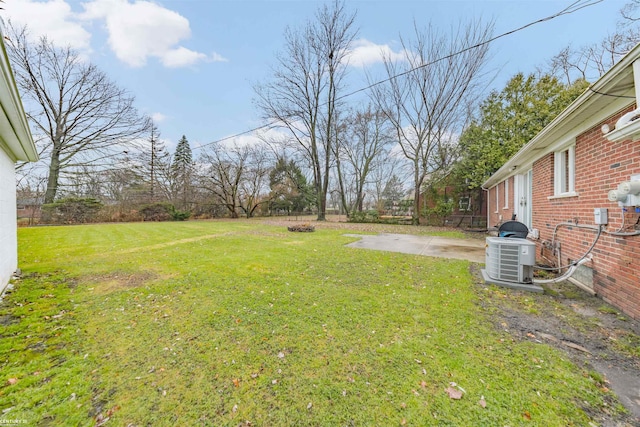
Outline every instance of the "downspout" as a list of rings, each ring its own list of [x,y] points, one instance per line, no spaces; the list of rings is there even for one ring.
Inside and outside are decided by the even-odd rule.
[[[491,229],[490,228],[490,218],[489,199],[489,189],[487,189],[483,186],[481,186],[481,188],[484,192],[485,190],[486,198],[486,206],[487,210],[486,215],[486,220],[487,230]]]

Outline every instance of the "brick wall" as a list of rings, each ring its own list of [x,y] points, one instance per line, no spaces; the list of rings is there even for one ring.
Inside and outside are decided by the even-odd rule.
[[[503,181],[488,191],[486,200],[488,216],[488,227],[493,227],[505,221],[510,220],[515,211],[514,190],[514,178],[510,177],[505,181],[508,181],[507,187],[508,193],[508,199],[505,204],[505,182]],[[496,192],[498,193],[496,200]]]
[[[0,151],[0,292],[6,286],[17,267],[17,234],[16,211],[16,187],[14,163],[1,148]]]
[[[639,219],[640,215],[633,212],[623,213],[617,203],[607,201],[608,190],[616,189],[620,182],[629,180],[630,175],[640,173],[640,141],[609,142],[600,131],[601,124],[576,137],[575,191],[578,195],[574,197],[548,199],[554,192],[553,178],[554,156],[550,154],[537,161],[533,167],[533,227],[540,231],[537,252],[555,260],[550,251],[541,249],[541,241],[551,240],[556,224],[570,220],[585,225],[594,225],[594,208],[607,208],[609,223],[606,229],[614,231],[621,227],[624,221],[626,225],[634,225]],[[640,236],[628,237],[613,236],[603,233],[593,251],[593,261],[585,265],[593,269],[593,289],[602,298],[621,309],[633,318],[640,319]],[[596,231],[563,226],[558,231],[561,247],[562,263],[566,264],[581,257],[588,249],[596,237]],[[606,120],[612,129],[623,111]]]
[[[627,231],[633,230],[633,225],[640,221],[640,216],[631,209],[624,213],[616,202],[608,202],[608,190],[616,189],[618,184],[629,179],[631,175],[640,174],[640,140],[634,141],[609,142],[602,134],[600,128],[605,122],[613,129],[618,117],[636,107],[632,106],[618,113],[584,133],[576,137],[575,156],[575,196],[562,198],[548,198],[554,194],[554,154],[549,154],[536,161],[533,166],[532,195],[532,228],[540,230],[540,238],[536,241],[538,262],[557,265],[558,260],[551,250],[544,248],[543,242],[552,240],[554,230],[558,224],[569,221],[582,225],[594,227],[594,208],[608,208],[608,222],[606,230],[616,231],[624,225]],[[593,260],[585,265],[593,271],[593,290],[606,301],[617,307],[635,319],[640,319],[640,236],[621,237],[602,233],[592,253]],[[561,244],[561,264],[566,265],[585,254],[598,234],[593,230],[579,228],[575,226],[560,226],[556,235]],[[510,219],[514,210],[514,177],[509,177],[509,205],[504,207],[504,181],[487,191],[488,227]]]

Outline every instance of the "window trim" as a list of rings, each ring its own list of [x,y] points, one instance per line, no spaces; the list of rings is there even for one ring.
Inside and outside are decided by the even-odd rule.
[[[554,175],[553,179],[554,185],[554,193],[552,197],[569,197],[577,195],[575,192],[575,143],[563,149],[555,152],[554,153]]]
[[[509,178],[507,178],[504,182],[504,204],[503,209],[508,209],[509,207]]]
[[[493,188],[495,188],[496,200],[496,206],[494,214],[495,213],[499,213],[499,186],[497,185]]]

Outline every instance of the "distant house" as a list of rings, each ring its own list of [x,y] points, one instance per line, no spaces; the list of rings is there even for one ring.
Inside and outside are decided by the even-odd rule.
[[[15,163],[19,161],[35,161],[39,158],[34,144],[9,62],[4,42],[4,36],[0,34],[0,104],[1,108],[0,113],[0,291],[5,288],[18,265],[17,250],[16,193]]]
[[[530,228],[529,238],[536,242],[538,263],[567,266],[588,254],[592,259],[581,267],[571,280],[577,285],[600,296],[636,319],[640,319],[640,205],[640,195],[633,194],[640,189],[640,183],[627,184],[640,178],[640,54],[639,44],[570,105],[482,185],[488,192],[488,225],[496,225],[514,216]]]
[[[446,183],[436,188],[431,188],[421,193],[420,198],[421,214],[425,219],[420,221],[430,225],[444,225],[453,227],[468,228],[486,228],[487,213],[487,209],[484,191],[482,189],[466,190],[460,191],[456,186]],[[444,202],[451,204],[451,211],[445,215],[438,214],[438,205]]]
[[[41,207],[43,203],[43,197],[22,197],[18,196],[17,201],[17,216],[18,220],[22,219],[27,220],[29,225],[33,224],[35,220],[38,220],[41,216]]]

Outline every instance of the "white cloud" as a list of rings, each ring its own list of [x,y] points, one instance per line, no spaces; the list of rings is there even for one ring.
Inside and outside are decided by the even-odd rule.
[[[159,112],[156,112],[151,114],[151,118],[154,123],[157,124],[164,122],[168,117],[165,115]]]
[[[77,14],[73,13],[69,4],[63,0],[36,1],[32,0],[7,0],[5,6],[7,19],[20,26],[27,25],[31,36],[35,40],[45,35],[52,41],[61,46],[69,46],[82,52],[90,52],[90,45],[91,35],[82,25]]]
[[[162,63],[169,68],[177,68],[191,65],[208,58],[205,54],[190,50],[181,46],[175,49],[168,50],[159,56]]]
[[[376,44],[366,39],[359,39],[353,42],[354,46],[348,54],[349,65],[363,67],[383,62],[383,58],[387,58],[393,61],[402,61],[406,60],[406,52],[402,50],[398,52],[394,52],[392,48],[387,44]]]
[[[208,59],[207,55],[183,47],[179,44],[191,36],[189,21],[184,17],[176,12],[149,1],[139,0],[132,3],[128,0],[93,0],[83,4],[85,11],[83,17],[88,20],[104,20],[108,35],[108,42],[111,49],[120,60],[133,67],[143,67],[149,58],[158,58],[163,65],[171,68],[189,66]]]
[[[66,0],[6,0],[6,17],[16,24],[27,25],[34,40],[45,35],[57,44],[64,46],[69,45],[85,54],[90,52],[91,33],[85,28],[96,21],[103,22],[108,35],[108,45],[119,60],[133,67],[143,67],[150,58],[157,58],[165,67],[174,68],[191,66],[201,62],[224,62],[228,60],[216,52],[209,55],[186,48],[180,44],[192,36],[189,21],[178,13],[147,0],[92,0],[82,3],[83,13],[74,13]]]

